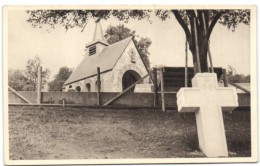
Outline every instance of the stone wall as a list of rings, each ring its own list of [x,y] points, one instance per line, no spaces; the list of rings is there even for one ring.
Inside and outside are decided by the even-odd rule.
[[[42,102],[40,103],[53,104],[60,104],[62,103],[62,99],[65,99],[67,104],[71,104],[92,105],[96,105],[97,101],[97,94],[94,92],[42,92]],[[132,106],[153,107],[154,95],[153,93],[127,93],[111,104],[114,105],[128,106]],[[165,93],[165,102],[167,107],[177,107],[176,98],[176,93]],[[244,94],[238,94],[239,107],[240,106],[249,106],[250,104],[250,95],[248,94],[242,93]],[[33,103],[36,103],[36,92],[26,91],[21,91],[17,93],[19,93],[23,96],[25,97]],[[101,95],[101,104],[103,104],[111,99],[119,93],[111,92],[102,92]],[[9,92],[9,103],[24,103],[24,102],[20,100],[20,98],[15,95],[10,91]],[[159,102],[159,106],[161,106],[161,96],[159,92]]]
[[[19,95],[20,94],[30,101],[30,102],[35,103],[37,102],[37,92],[35,91],[18,91]],[[21,98],[17,97],[18,96],[13,93],[14,92],[8,91],[8,103],[25,103]]]

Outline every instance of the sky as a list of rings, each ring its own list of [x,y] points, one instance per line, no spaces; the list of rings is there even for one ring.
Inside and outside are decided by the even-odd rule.
[[[8,69],[24,69],[27,60],[31,59],[37,55],[42,59],[42,64],[43,68],[49,68],[51,72],[51,76],[49,80],[52,80],[54,75],[58,73],[59,68],[63,66],[67,66],[71,68],[76,68],[83,58],[84,52],[84,48],[87,43],[91,42],[95,26],[94,20],[90,20],[82,33],[80,28],[71,29],[67,31],[62,27],[58,26],[54,29],[47,31],[50,28],[34,28],[26,21],[28,17],[27,13],[21,9],[16,11],[10,11],[8,14]],[[152,44],[149,49],[151,66],[157,65],[185,67],[185,35],[183,30],[176,20],[173,14],[169,20],[162,21],[155,16],[151,17],[152,23],[146,20],[131,20],[127,23],[121,22],[114,18],[100,21],[104,32],[109,25],[115,26],[121,24],[125,24],[125,26],[135,31],[139,36],[151,38]],[[229,65],[235,68],[238,73],[246,75],[250,73],[250,26],[242,24],[239,24],[234,33],[218,23],[212,33],[210,41],[210,48],[214,67],[222,67],[226,68]],[[189,54],[189,66],[192,66],[192,59],[190,51]]]

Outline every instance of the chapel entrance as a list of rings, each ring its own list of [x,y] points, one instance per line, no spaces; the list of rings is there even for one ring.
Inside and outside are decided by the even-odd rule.
[[[130,70],[126,71],[123,75],[122,82],[122,89],[123,91],[131,85],[140,79],[141,77],[136,71],[132,70]],[[134,87],[130,89],[129,92],[134,92],[134,88],[136,87]]]

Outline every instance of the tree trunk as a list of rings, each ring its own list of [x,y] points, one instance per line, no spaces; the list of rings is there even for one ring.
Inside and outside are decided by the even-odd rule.
[[[205,32],[202,26],[199,26],[198,23],[196,27],[197,31],[195,32],[194,27],[192,25],[191,27],[191,31],[192,39],[189,44],[190,46],[190,48],[189,48],[191,52],[193,57],[194,73],[195,74],[199,72],[198,67],[198,65],[196,53],[196,45],[195,34],[196,32],[197,33],[198,39],[198,48],[200,63],[201,72],[203,73],[205,72],[209,72],[208,65],[207,57],[207,53],[208,49],[207,48],[208,40],[206,36],[205,37]]]
[[[199,41],[199,53],[200,61],[201,71],[202,73],[207,72],[209,72],[208,68],[207,53],[207,45],[203,43],[205,42],[200,43]],[[191,48],[190,46],[190,50],[192,54],[193,60],[194,70],[194,74],[198,73],[199,72],[198,68],[198,64],[196,55],[196,51],[195,48]]]
[[[207,39],[203,39],[205,40],[203,41],[200,43],[199,44],[199,50],[200,58],[201,70],[202,74],[204,72],[209,72],[208,66],[208,62],[207,57],[208,59],[207,54],[208,50],[207,49],[207,42],[205,41]]]
[[[208,42],[213,29],[219,19],[223,14],[225,12],[217,12],[211,19],[211,21],[209,21],[209,11],[207,10],[185,10],[185,14],[183,14],[183,11],[179,13],[179,10],[172,10],[172,11],[180,25],[181,25],[185,33],[187,41],[189,42],[189,48],[191,52],[193,57],[194,73],[195,74],[199,72],[209,72],[207,57],[208,49]],[[188,18],[188,23],[183,17],[184,16],[187,20]],[[197,59],[197,51],[199,53],[198,57]],[[199,63],[197,61],[199,57]],[[197,50],[196,47],[196,43],[197,45]],[[196,33],[196,37],[195,39],[195,35]],[[199,64],[200,64],[199,68],[198,65]],[[201,71],[199,69],[200,67]]]
[[[194,69],[194,75],[199,72],[198,65],[197,61],[196,52],[195,48],[191,47],[189,48],[192,54],[193,63]]]
[[[204,44],[208,42],[205,41],[203,42],[198,42],[199,44],[199,52],[200,62],[201,70],[202,74],[204,72],[209,72],[208,68],[207,57],[207,44]],[[198,64],[197,59],[195,46],[191,46],[189,48],[192,54],[193,60],[194,70],[194,74],[198,73],[199,72],[198,68]],[[196,43],[192,44],[194,45]]]

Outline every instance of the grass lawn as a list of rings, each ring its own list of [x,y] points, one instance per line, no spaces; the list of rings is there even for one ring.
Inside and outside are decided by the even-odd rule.
[[[198,141],[196,127],[196,122],[194,113],[177,113],[174,111],[163,113],[156,110],[136,110],[105,109],[67,108],[64,111],[62,108],[48,107],[41,108],[35,107],[23,107],[11,106],[9,109],[9,128],[10,160],[17,160],[52,159],[81,159],[144,158],[166,158],[189,157],[205,157],[198,147]],[[224,113],[225,126],[229,152],[230,157],[242,157],[251,156],[250,117],[250,112],[235,112],[231,113]]]

